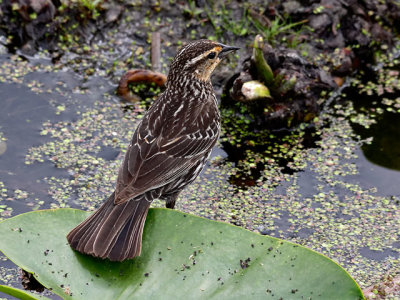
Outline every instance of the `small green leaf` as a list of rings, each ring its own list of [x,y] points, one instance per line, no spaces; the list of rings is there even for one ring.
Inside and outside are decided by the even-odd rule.
[[[2,285],[0,285],[0,292],[1,292],[14,297],[21,300],[42,300],[49,299],[49,298],[26,291],[25,291],[15,288]]]

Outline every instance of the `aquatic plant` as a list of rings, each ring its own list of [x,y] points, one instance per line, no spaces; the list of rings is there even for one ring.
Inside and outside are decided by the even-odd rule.
[[[59,209],[26,213],[7,220],[0,223],[0,249],[14,262],[27,271],[33,273],[36,279],[62,298],[71,299],[128,299],[132,298],[173,299],[179,298],[238,299],[247,296],[254,298],[263,298],[270,296],[287,299],[294,297],[314,297],[340,299],[363,299],[362,292],[358,286],[345,270],[326,257],[304,247],[275,238],[260,235],[225,223],[217,222],[172,210],[164,209],[150,209],[144,231],[142,256],[122,262],[114,262],[98,259],[75,252],[67,245],[65,236],[70,229],[87,217],[87,212],[71,209]],[[0,292],[16,294],[16,290],[0,285]],[[40,299],[35,295],[18,291],[28,299]]]

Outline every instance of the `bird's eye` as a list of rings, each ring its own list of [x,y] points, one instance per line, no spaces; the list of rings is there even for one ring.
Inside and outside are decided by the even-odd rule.
[[[214,52],[210,52],[207,57],[210,59],[214,59],[216,57],[216,53]]]

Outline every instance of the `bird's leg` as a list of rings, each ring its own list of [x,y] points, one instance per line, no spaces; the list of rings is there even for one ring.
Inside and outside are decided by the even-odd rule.
[[[166,208],[174,209],[175,203],[177,199],[180,192],[176,192],[178,193],[171,194],[167,196],[162,197],[162,199],[166,201]]]

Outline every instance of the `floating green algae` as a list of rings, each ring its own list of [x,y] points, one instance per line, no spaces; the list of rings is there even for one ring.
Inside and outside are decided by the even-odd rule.
[[[297,132],[290,135],[283,142],[290,151],[292,159],[289,165],[298,172],[286,173],[272,154],[275,148],[268,149],[271,153],[260,153],[249,151],[236,165],[220,155],[213,157],[202,174],[193,184],[183,191],[177,203],[177,209],[213,219],[224,221],[256,231],[264,232],[300,243],[327,255],[346,267],[363,287],[377,281],[385,272],[393,273],[398,259],[398,249],[392,245],[396,242],[400,219],[397,207],[398,196],[392,197],[381,196],[377,188],[365,188],[347,179],[359,173],[356,163],[358,150],[363,141],[353,132],[350,121],[339,114],[346,115],[354,110],[350,104],[321,115],[315,124],[320,140],[316,141],[316,147],[305,149],[301,143],[301,133]],[[143,105],[135,105],[122,114],[120,104],[110,101],[110,95],[102,101],[98,101],[92,109],[81,113],[75,122],[44,123],[42,133],[51,136],[51,142],[32,148],[26,158],[27,163],[50,160],[56,167],[67,169],[72,178],[45,178],[50,186],[49,192],[54,200],[50,207],[80,207],[91,210],[98,206],[108,194],[112,192],[118,169],[124,152],[144,110]],[[230,183],[229,178],[239,173],[244,174],[243,168],[251,169],[249,162],[262,162],[265,168],[253,186],[238,186]],[[315,181],[313,194],[301,194],[304,171]],[[390,249],[394,255],[389,255],[382,260],[364,257],[362,249],[380,252]],[[104,147],[115,149],[118,154],[111,161],[101,157]],[[281,153],[282,143],[276,149],[277,155],[289,155]],[[153,206],[165,206],[161,201],[154,201]],[[227,140],[227,132],[223,130],[222,141]]]

